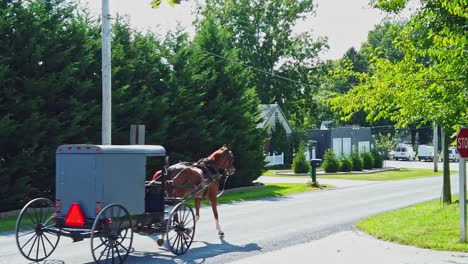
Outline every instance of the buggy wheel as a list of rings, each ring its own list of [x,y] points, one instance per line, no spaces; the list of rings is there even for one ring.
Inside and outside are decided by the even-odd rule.
[[[55,206],[49,199],[43,198],[38,198],[31,201],[24,206],[19,215],[16,224],[16,241],[18,248],[23,256],[29,260],[37,262],[46,259],[56,248],[60,238],[60,229],[56,227],[53,218],[55,210]]]
[[[175,255],[180,255],[186,252],[190,247],[193,241],[195,233],[195,216],[193,211],[191,207],[183,203],[180,203],[174,207],[169,216],[167,220],[166,230],[167,242],[170,249]]]
[[[110,204],[100,211],[93,224],[91,232],[91,249],[93,257],[96,263],[107,263],[108,261],[111,263],[124,263],[125,260],[130,252],[133,240],[133,233],[131,217],[128,211],[124,206],[117,204]]]

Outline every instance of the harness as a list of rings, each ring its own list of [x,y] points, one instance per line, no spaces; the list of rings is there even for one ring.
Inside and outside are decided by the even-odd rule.
[[[175,189],[185,189],[192,188],[193,190],[192,194],[194,198],[194,196],[202,191],[203,191],[202,199],[205,198],[208,191],[208,186],[215,181],[220,180],[224,173],[224,169],[218,167],[214,165],[212,160],[208,158],[205,158],[200,160],[195,163],[185,162],[181,162],[188,167],[182,170],[171,180],[167,180],[165,181]],[[181,185],[173,185],[173,181],[182,174],[182,172],[191,167],[199,168],[203,172],[200,174],[201,180],[200,185],[195,185],[187,181]],[[223,190],[218,196],[224,192],[224,185]]]

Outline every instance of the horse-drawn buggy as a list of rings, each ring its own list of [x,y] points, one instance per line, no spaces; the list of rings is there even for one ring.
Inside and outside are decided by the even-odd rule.
[[[193,210],[186,202],[195,197],[197,217],[199,211],[200,199],[207,195],[213,187],[218,188],[219,175],[234,173],[232,152],[224,146],[209,157],[194,164],[176,164],[156,172],[151,181],[146,181],[148,157],[160,157],[162,162],[167,153],[162,146],[152,145],[130,145],[126,146],[106,145],[61,145],[56,152],[56,196],[55,203],[45,198],[37,198],[26,204],[19,214],[16,226],[16,243],[22,255],[31,261],[41,261],[50,256],[56,248],[61,237],[69,237],[75,241],[80,241],[86,238],[90,239],[93,259],[98,263],[106,262],[123,263],[131,251],[134,233],[145,234],[160,234],[158,245],[163,245],[164,239],[168,248],[176,255],[184,254],[190,247],[195,234],[196,218]],[[215,218],[218,220],[214,205]],[[217,227],[220,232],[219,224],[217,220]]]

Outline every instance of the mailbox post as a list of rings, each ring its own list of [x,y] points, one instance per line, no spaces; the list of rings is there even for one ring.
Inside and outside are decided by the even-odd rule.
[[[311,159],[310,162],[311,166],[310,175],[312,179],[312,182],[317,182],[316,177],[316,168],[321,165],[322,160],[320,159]]]

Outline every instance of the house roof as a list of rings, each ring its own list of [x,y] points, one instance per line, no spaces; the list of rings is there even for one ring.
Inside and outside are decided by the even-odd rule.
[[[257,125],[257,127],[262,128],[264,128],[270,119],[275,117],[274,116],[275,110],[278,109],[278,111],[283,117],[285,121],[285,125],[287,125],[292,132],[292,128],[287,119],[284,113],[278,104],[261,104],[259,105],[260,113],[260,117],[263,121]]]

